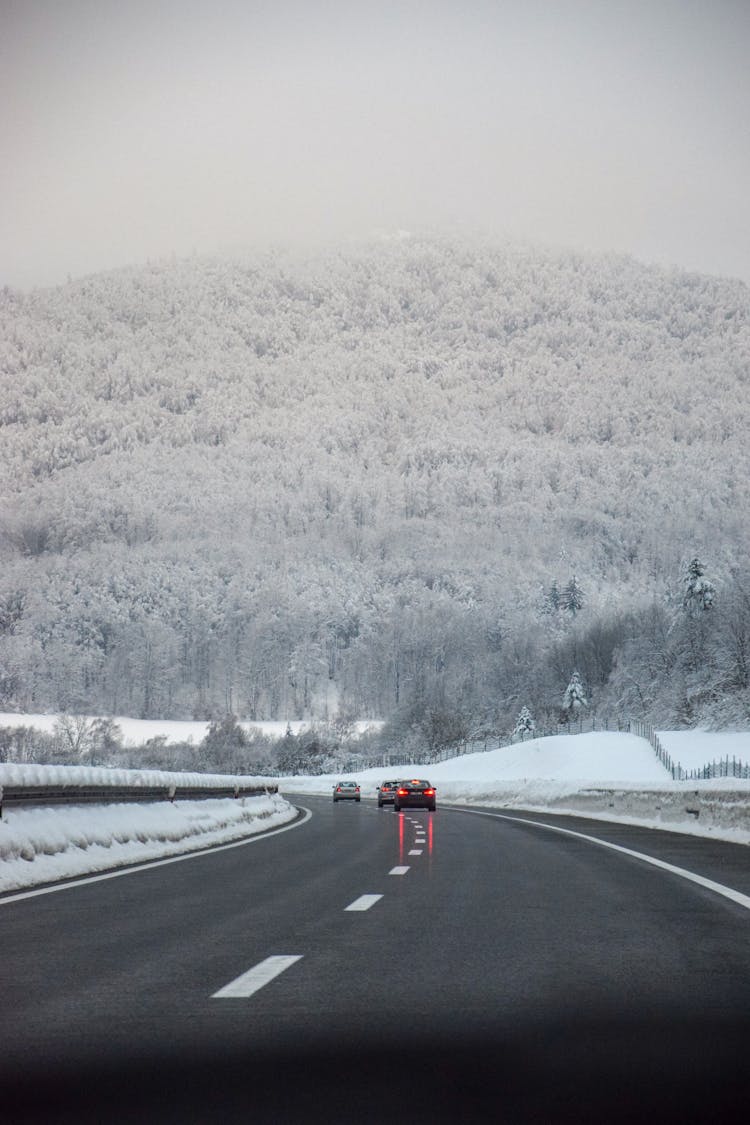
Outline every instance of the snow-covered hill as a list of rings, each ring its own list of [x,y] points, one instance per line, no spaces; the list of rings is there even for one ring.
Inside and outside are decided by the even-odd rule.
[[[536,739],[492,751],[460,757],[429,766],[399,766],[359,771],[356,775],[365,796],[374,796],[382,779],[408,776],[427,777],[437,788],[438,802],[542,810],[638,823],[651,827],[711,836],[750,844],[750,780],[673,781],[647,740],[627,734],[600,732]],[[733,753],[729,746],[747,735],[728,736],[692,731],[692,752],[704,762]],[[330,795],[337,776],[280,778],[279,786],[287,795],[310,793]],[[704,793],[704,814],[702,820],[687,812],[685,797]],[[625,794],[619,808],[609,799],[591,800],[590,792],[603,790]],[[680,731],[669,742],[673,750],[680,746]]]
[[[626,257],[562,253],[478,238],[421,236],[304,256],[268,254],[245,260],[192,260],[121,270],[31,294],[0,291],[0,564],[0,707],[160,716],[325,717],[333,694],[347,713],[388,717],[447,702],[453,713],[487,715],[497,731],[510,729],[521,707],[554,715],[573,668],[562,646],[574,626],[597,635],[575,637],[580,672],[599,701],[689,720],[711,705],[731,722],[733,694],[748,689],[728,632],[743,604],[750,501],[750,292],[738,282],[648,267]],[[658,649],[672,622],[659,619],[667,594],[680,596],[680,563],[694,554],[707,555],[717,587],[715,669]]]

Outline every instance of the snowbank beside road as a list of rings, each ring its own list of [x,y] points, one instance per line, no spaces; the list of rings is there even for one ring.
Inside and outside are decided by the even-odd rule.
[[[237,840],[291,822],[297,811],[281,796],[269,794],[242,798],[129,804],[47,807],[6,812],[0,824],[0,893],[109,869],[167,857]]]
[[[624,733],[598,732],[533,739],[484,753],[462,756],[429,766],[411,765],[362,770],[355,775],[365,796],[373,796],[381,780],[406,776],[427,777],[436,786],[440,803],[546,811],[620,821],[750,844],[750,782],[730,778],[707,781],[673,781],[646,739]],[[278,785],[284,793],[313,793],[330,795],[336,775],[281,778]],[[695,747],[695,754],[705,753],[704,762],[718,756],[714,733],[693,732],[703,734],[703,751]]]

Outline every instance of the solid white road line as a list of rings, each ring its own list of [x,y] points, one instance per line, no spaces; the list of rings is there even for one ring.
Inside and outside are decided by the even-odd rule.
[[[411,849],[408,854],[411,855],[419,855],[423,854],[423,853],[422,849]]]
[[[0,907],[9,903],[48,894],[131,874],[150,869],[259,842],[268,838],[300,827],[312,817],[311,810],[297,805],[298,810],[304,814],[300,819],[279,828],[263,832],[225,844],[193,850],[157,860],[149,861],[135,865],[131,864],[102,874],[77,878],[45,887],[10,894],[0,897]]]
[[[396,866],[389,871],[389,875],[403,875],[407,873],[409,869],[409,866]]]
[[[215,993],[211,998],[247,998],[255,993],[296,962],[300,960],[302,955],[277,955],[270,956],[244,973]]]
[[[355,900],[344,909],[347,911],[364,911],[368,910],[379,900],[384,896],[380,894],[364,894]]]
[[[625,855],[633,857],[712,891],[750,911],[750,896],[685,869],[640,852],[572,830],[529,819],[501,814],[468,809],[463,811],[475,815],[483,815],[530,825],[558,833],[575,837]]]

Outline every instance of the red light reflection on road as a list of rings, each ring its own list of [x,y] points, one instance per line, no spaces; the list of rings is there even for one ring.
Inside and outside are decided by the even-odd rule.
[[[433,819],[432,815],[428,815],[428,855],[431,857],[433,853]]]
[[[403,862],[404,854],[404,816],[397,812],[399,823],[399,858],[401,862]]]

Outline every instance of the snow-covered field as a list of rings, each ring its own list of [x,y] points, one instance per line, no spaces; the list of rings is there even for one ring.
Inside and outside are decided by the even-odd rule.
[[[595,732],[578,735],[564,735],[535,739],[491,751],[462,756],[429,766],[376,768],[361,771],[355,776],[362,786],[364,796],[372,796],[382,779],[404,776],[427,777],[437,788],[438,802],[494,806],[572,814],[638,824],[750,844],[750,780],[725,779],[696,782],[675,782],[659,761],[648,741],[634,735],[609,732]],[[278,779],[283,793],[330,795],[336,775]],[[709,732],[695,739],[694,751],[702,763],[725,755],[723,736]],[[701,814],[687,813],[687,806],[694,807],[696,793],[700,794]],[[601,796],[603,789],[624,794],[618,802]]]
[[[593,732],[584,734],[552,736],[529,740],[498,749],[461,756],[428,766],[375,768],[361,771],[357,776],[374,788],[381,778],[425,772],[446,796],[449,791],[457,800],[478,797],[500,785],[503,790],[516,790],[527,783],[556,794],[605,785],[612,788],[653,787],[694,788],[695,782],[674,782],[646,739],[631,734],[608,732]],[[736,745],[735,739],[748,739],[747,735],[730,735],[689,731],[693,737],[690,748],[691,758],[701,764],[726,755],[728,745]],[[335,778],[334,774],[321,777],[299,777],[280,779],[279,785],[286,790],[294,784],[297,792],[329,793]],[[684,732],[659,733],[667,749],[679,756]],[[733,787],[747,787],[750,797],[750,782],[728,780]],[[715,787],[725,783],[714,781],[706,784]]]
[[[143,720],[116,716],[113,721],[121,731],[123,744],[130,747],[142,745],[152,738],[164,737],[168,743],[189,742],[199,744],[208,732],[209,722],[186,720]],[[52,734],[59,716],[44,714],[8,713],[0,712],[0,727],[29,727]],[[240,726],[249,732],[257,730],[273,738],[283,738],[288,726],[295,734],[312,726],[310,722],[298,720],[288,721],[275,721],[240,722]],[[359,734],[383,725],[374,720],[355,723],[355,729]]]
[[[727,779],[698,782],[674,782],[645,739],[622,733],[597,732],[535,739],[496,750],[462,756],[430,766],[405,766],[366,769],[356,774],[366,797],[374,797],[378,783],[389,776],[427,776],[438,789],[438,802],[552,811],[640,824],[750,844],[750,781]],[[0,824],[0,892],[173,854],[235,839],[290,821],[295,811],[280,795],[240,799],[45,808],[6,812]],[[63,779],[79,783],[168,784],[176,778],[191,784],[217,783],[211,775],[95,769],[90,767],[0,765],[0,784],[62,783]],[[735,755],[747,762],[747,734],[717,734],[710,732],[659,732],[668,751],[688,766]],[[330,794],[337,775],[275,779],[285,794]],[[224,783],[247,779],[221,778]]]
[[[660,730],[656,733],[665,750],[687,770],[698,769],[714,761],[736,758],[750,765],[750,732],[709,732],[701,730],[664,731]]]

